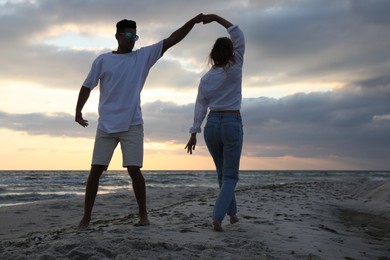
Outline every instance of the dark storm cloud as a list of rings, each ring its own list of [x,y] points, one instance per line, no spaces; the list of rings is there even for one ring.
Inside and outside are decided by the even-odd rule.
[[[274,156],[291,155],[299,157],[309,157],[332,156],[365,158],[369,157],[386,159],[390,156],[390,141],[388,137],[390,132],[390,106],[388,102],[390,95],[390,88],[381,86],[369,89],[355,86],[349,92],[344,89],[332,92],[324,93],[297,94],[279,99],[271,99],[267,98],[247,100],[243,107],[246,129],[249,134],[246,140],[260,147],[275,147],[275,149],[265,150],[255,150],[248,147],[248,152],[254,156]],[[278,149],[283,146],[283,150]]]

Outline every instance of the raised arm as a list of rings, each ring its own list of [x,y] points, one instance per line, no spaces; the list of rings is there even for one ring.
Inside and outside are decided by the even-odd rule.
[[[89,88],[82,86],[80,90],[76,107],[76,110],[75,121],[81,125],[81,126],[86,127],[88,126],[88,121],[83,119],[82,114],[82,109],[84,106],[89,97],[91,90]]]
[[[195,24],[203,21],[203,14],[201,13],[190,20],[177,30],[174,32],[167,38],[163,40],[163,45],[162,54],[171,47],[178,43],[179,42],[187,36],[187,35],[192,29]]]
[[[234,48],[234,52],[236,63],[240,63],[242,67],[244,57],[245,47],[245,42],[244,35],[240,28],[237,27],[239,26],[233,26],[233,24],[227,20],[215,14],[207,14],[209,15],[204,15],[203,19],[203,23],[205,24],[213,22],[217,22],[221,25],[226,28],[230,35],[230,37],[233,43]]]
[[[205,24],[213,22],[217,22],[223,26],[227,29],[233,25],[232,23],[225,19],[215,14],[208,14],[203,16],[203,23]]]

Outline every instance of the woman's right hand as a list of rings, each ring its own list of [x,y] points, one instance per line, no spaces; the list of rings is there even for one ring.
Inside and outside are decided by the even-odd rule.
[[[193,154],[192,153],[192,151],[196,149],[195,148],[197,141],[196,137],[196,133],[192,134],[191,135],[191,136],[186,146],[185,145],[185,149],[187,149],[187,153]]]

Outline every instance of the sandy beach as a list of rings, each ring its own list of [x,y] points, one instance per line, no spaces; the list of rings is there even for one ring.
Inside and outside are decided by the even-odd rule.
[[[232,225],[225,219],[222,232],[212,231],[211,214],[217,191],[211,188],[147,188],[150,225],[145,227],[132,226],[137,222],[137,211],[135,199],[132,191],[123,194],[109,195],[98,195],[90,227],[86,230],[80,231],[76,227],[82,215],[83,199],[62,200],[43,202],[0,208],[0,259],[250,259],[390,259],[390,182],[349,183],[331,182],[319,182],[315,183],[301,183],[261,186],[250,186],[238,188],[236,196],[239,208],[239,222]]]

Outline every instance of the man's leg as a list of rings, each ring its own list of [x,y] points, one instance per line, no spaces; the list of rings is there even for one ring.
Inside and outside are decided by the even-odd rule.
[[[79,228],[82,229],[87,228],[91,219],[91,214],[94,204],[96,196],[98,190],[99,182],[100,177],[106,168],[106,166],[100,165],[92,165],[86,185],[85,201],[84,208],[84,215],[82,219],[79,224]]]
[[[139,166],[128,166],[127,169],[130,176],[132,180],[132,184],[139,210],[139,222],[134,225],[139,226],[143,226],[148,225],[150,224],[148,219],[146,207],[146,194],[145,181]]]

